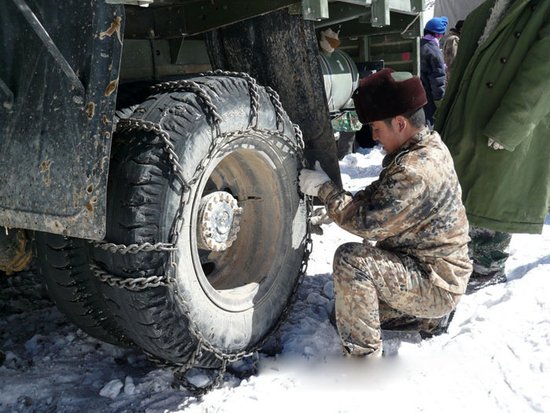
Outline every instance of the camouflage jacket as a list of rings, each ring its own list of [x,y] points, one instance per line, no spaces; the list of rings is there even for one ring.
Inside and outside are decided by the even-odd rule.
[[[419,262],[435,285],[456,294],[464,293],[472,268],[468,253],[468,223],[461,199],[461,191],[450,154],[437,133],[425,129],[409,139],[397,152],[384,157],[383,168],[378,180],[353,196],[337,187],[333,182],[327,182],[320,188],[319,197],[325,204],[329,215],[339,226],[369,241],[377,241],[377,247],[411,256]]]

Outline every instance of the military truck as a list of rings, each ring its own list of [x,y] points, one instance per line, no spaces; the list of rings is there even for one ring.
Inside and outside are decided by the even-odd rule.
[[[341,182],[330,115],[350,108],[349,99],[357,83],[360,63],[384,60],[386,66],[418,73],[418,49],[423,1],[410,0],[293,0],[95,0],[85,1],[7,0],[0,5],[0,150],[0,223],[5,229],[0,236],[0,268],[7,274],[23,270],[33,260],[58,308],[86,333],[112,344],[138,347],[159,362],[181,367],[219,368],[256,350],[281,320],[306,268],[312,242],[307,222],[311,206],[297,186],[298,171],[307,163],[318,159],[335,182]],[[329,26],[340,33],[341,53],[324,57],[318,50],[318,32]]]

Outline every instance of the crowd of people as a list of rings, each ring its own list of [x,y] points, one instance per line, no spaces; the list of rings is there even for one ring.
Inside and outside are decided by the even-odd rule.
[[[447,32],[448,20],[443,16],[435,17],[426,23],[421,41],[421,71],[419,76],[386,68],[362,79],[353,97],[360,122],[371,127],[373,139],[384,147],[386,154],[379,179],[354,195],[335,185],[320,167],[302,170],[299,183],[303,194],[317,197],[324,205],[330,218],[344,229],[363,238],[364,242],[344,244],[337,249],[333,263],[335,294],[335,323],[347,355],[378,357],[383,353],[381,329],[392,320],[406,320],[401,325],[429,336],[443,331],[462,295],[494,283],[506,281],[505,266],[512,233],[541,233],[550,203],[550,53],[550,2],[539,0],[487,0]]]

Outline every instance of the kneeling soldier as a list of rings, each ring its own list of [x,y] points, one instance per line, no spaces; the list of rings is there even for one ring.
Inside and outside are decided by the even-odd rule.
[[[363,243],[348,243],[338,247],[333,260],[336,324],[345,349],[351,355],[380,355],[382,351],[381,323],[402,316],[411,316],[426,319],[438,319],[452,312],[465,291],[472,269],[468,254],[468,224],[461,198],[461,191],[449,152],[437,133],[426,128],[423,108],[426,103],[426,95],[419,78],[407,73],[384,69],[362,80],[353,97],[361,123],[371,124],[374,139],[382,144],[387,154],[383,161],[383,169],[378,180],[353,196],[335,185],[317,163],[315,170],[303,169],[300,175],[300,187],[303,193],[318,197],[325,205],[329,216],[342,228],[365,239]]]

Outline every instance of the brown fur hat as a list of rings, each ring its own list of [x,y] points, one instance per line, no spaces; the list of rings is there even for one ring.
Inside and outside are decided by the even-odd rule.
[[[360,121],[364,124],[371,122],[390,118],[417,110],[424,106],[427,102],[426,94],[419,77],[413,76],[407,72],[394,72],[394,70],[389,68],[385,68],[365,78],[361,79],[360,85],[355,91],[352,97],[354,101],[357,114]]]

